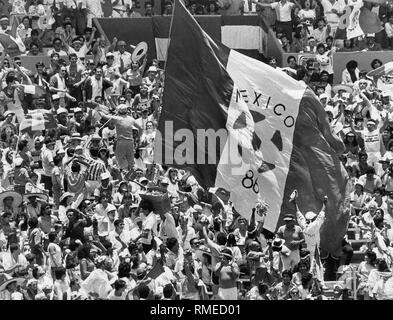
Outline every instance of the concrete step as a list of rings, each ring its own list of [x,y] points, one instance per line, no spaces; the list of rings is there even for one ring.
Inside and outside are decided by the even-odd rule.
[[[366,245],[371,242],[369,239],[365,239],[353,240],[352,239],[350,240],[349,241],[351,245],[354,250],[354,251],[358,251],[363,245]]]

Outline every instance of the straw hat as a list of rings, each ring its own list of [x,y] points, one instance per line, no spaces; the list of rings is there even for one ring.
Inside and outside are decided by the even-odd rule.
[[[14,201],[13,203],[13,207],[16,208],[21,204],[23,199],[21,194],[15,191],[11,190],[8,190],[1,193],[0,194],[0,209],[4,208],[4,200],[9,197],[12,197]]]
[[[272,244],[272,248],[281,249],[283,246],[285,242],[285,240],[280,238],[277,238],[273,240]]]
[[[343,90],[351,94],[353,93],[353,89],[349,86],[344,84],[338,84],[336,85],[332,88],[333,92],[337,94],[340,90]]]
[[[60,204],[65,198],[70,197],[74,197],[74,194],[69,192],[65,192],[60,198],[59,200]]]
[[[23,200],[26,201],[30,201],[28,200],[32,197],[36,197],[41,199],[47,202],[49,201],[47,200],[49,200],[47,195],[43,193],[28,193],[24,195],[23,196]]]
[[[21,278],[12,278],[5,281],[0,284],[0,292],[6,290],[7,286],[12,283],[15,282],[16,282],[17,286],[18,286],[22,285],[25,281],[27,279],[19,277]]]

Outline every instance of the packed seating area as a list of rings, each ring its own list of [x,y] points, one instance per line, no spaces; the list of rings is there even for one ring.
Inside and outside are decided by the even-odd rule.
[[[332,200],[325,196],[318,212],[301,212],[304,206],[296,189],[285,201],[297,214],[286,213],[274,233],[264,228],[264,218],[272,212],[262,198],[247,219],[240,215],[225,193],[203,189],[190,171],[154,162],[154,144],[163,103],[166,64],[149,55],[149,49],[117,38],[108,39],[94,22],[94,18],[133,18],[172,14],[173,2],[146,1],[138,8],[133,0],[0,0],[0,155],[0,300],[393,300],[393,165],[393,62],[371,61],[368,70],[359,69],[357,60],[349,60],[333,84],[333,55],[338,52],[393,50],[393,1],[363,1],[376,31],[349,39],[338,25],[348,6],[357,7],[352,0],[258,1],[254,0],[184,1],[191,15],[260,15],[275,33],[284,53],[311,53],[315,55],[299,61],[294,55],[287,58],[287,68],[277,64],[278,57],[266,57],[266,63],[311,88],[324,108],[331,130],[345,145],[345,153],[338,155],[348,174],[348,200],[344,210],[347,231],[339,251],[333,254],[320,247],[320,231],[325,220],[325,206]],[[34,67],[27,68],[22,62],[25,55],[38,58]]]

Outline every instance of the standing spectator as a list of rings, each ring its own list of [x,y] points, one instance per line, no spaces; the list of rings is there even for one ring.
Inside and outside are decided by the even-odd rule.
[[[284,270],[291,270],[300,260],[300,247],[304,242],[304,235],[302,230],[300,226],[294,224],[296,223],[295,216],[291,214],[286,214],[283,219],[286,224],[278,228],[277,235],[278,237],[285,240],[285,245],[290,251],[289,256],[282,259],[284,266],[283,265]]]
[[[131,61],[131,53],[127,51],[126,50],[126,42],[121,40],[116,43],[118,50],[114,52],[114,63],[119,67],[121,75],[122,74],[131,66],[132,59]]]
[[[87,21],[87,27],[92,28],[92,19],[95,18],[99,18],[104,16],[101,3],[101,0],[86,0]]]
[[[218,297],[225,300],[237,300],[237,290],[236,281],[240,274],[239,266],[234,262],[233,263],[233,258],[231,250],[226,248],[221,251],[221,260],[217,264],[215,268],[215,273],[219,278],[219,282]]]
[[[282,30],[288,37],[289,42],[292,43],[292,33],[293,29],[291,13],[293,8],[294,8],[295,4],[286,0],[281,0],[278,2],[270,3],[272,4],[261,3],[256,0],[252,1],[262,8],[269,7],[276,10],[276,14],[277,18],[276,23],[276,28],[281,28]]]

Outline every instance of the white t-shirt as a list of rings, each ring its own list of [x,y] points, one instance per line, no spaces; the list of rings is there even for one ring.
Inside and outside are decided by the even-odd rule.
[[[78,57],[80,59],[84,59],[89,50],[86,45],[87,44],[83,44],[83,46],[78,50],[80,51],[76,51],[74,48],[70,47],[68,51],[68,54],[75,53]]]
[[[155,213],[152,212],[143,220],[142,225],[142,229],[148,229],[152,231],[153,233],[153,235],[157,236],[157,217]],[[147,238],[141,238],[141,243],[145,244],[150,245],[152,240],[152,234],[150,231]]]
[[[362,131],[362,136],[364,140],[365,148],[365,149],[367,153],[380,152],[380,133],[379,128],[371,132],[367,130],[368,129]]]
[[[291,16],[291,12],[293,7],[295,4],[291,2],[287,1],[283,6],[281,3],[282,2],[275,2],[270,4],[271,8],[276,10],[276,12],[277,20],[281,22],[289,22],[292,20]]]

